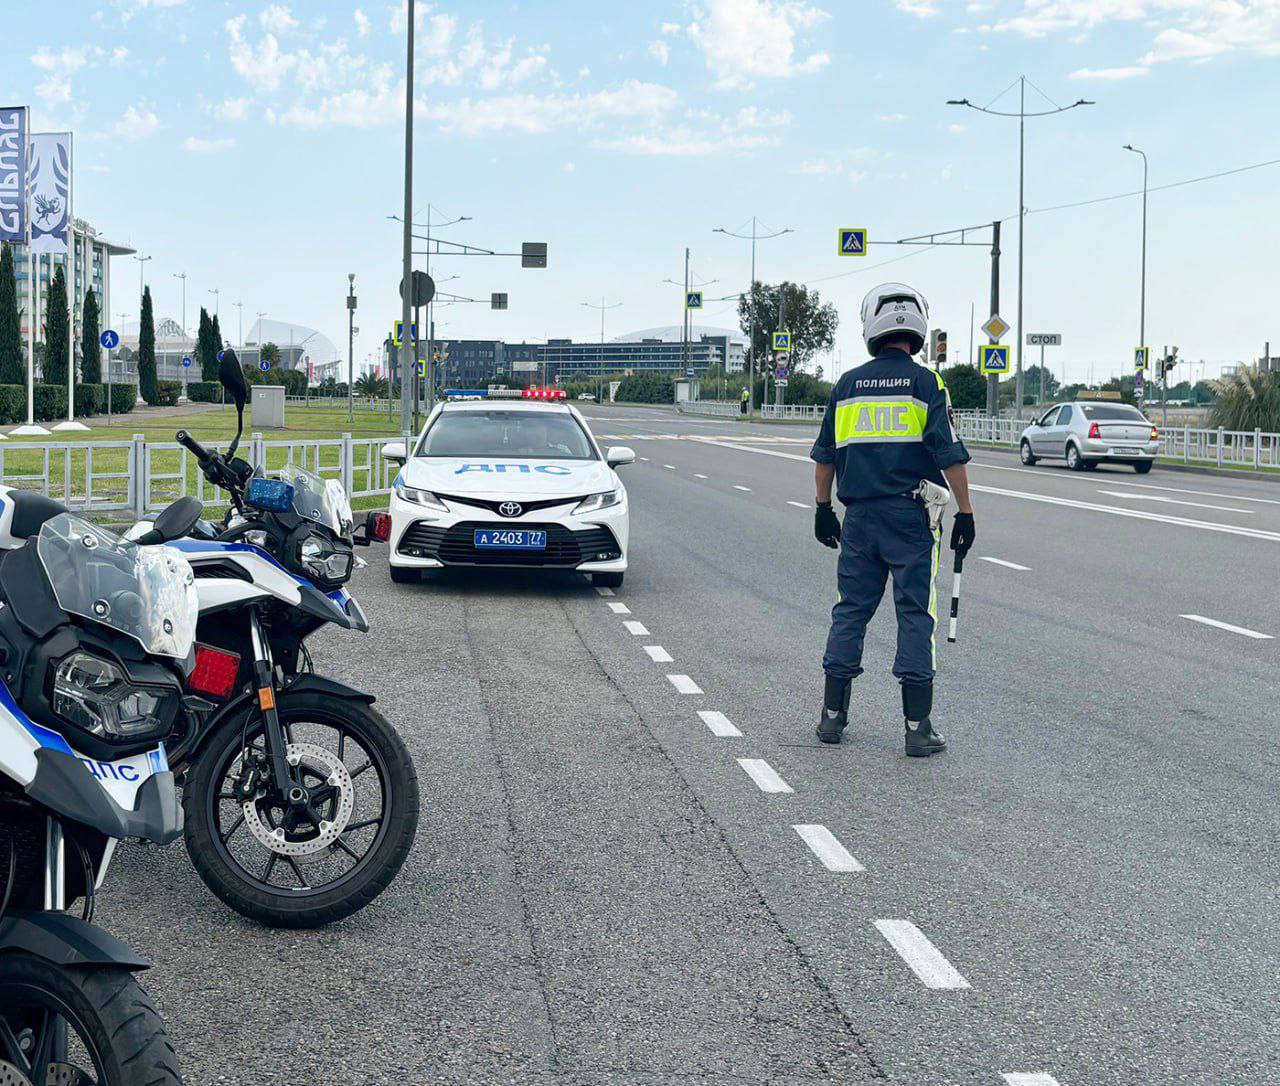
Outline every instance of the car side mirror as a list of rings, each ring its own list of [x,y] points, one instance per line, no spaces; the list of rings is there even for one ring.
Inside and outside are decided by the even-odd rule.
[[[611,468],[634,463],[636,459],[636,453],[629,447],[609,447],[606,452],[606,461]]]
[[[392,442],[382,446],[382,453],[383,459],[398,465],[403,465],[407,458],[405,446],[404,442]]]

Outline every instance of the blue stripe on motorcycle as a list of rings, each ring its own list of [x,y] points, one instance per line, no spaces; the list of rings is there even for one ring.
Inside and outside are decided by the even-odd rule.
[[[55,749],[74,756],[74,752],[67,741],[62,735],[31,720],[19,706],[6,686],[0,683],[0,707],[6,710],[44,747]]]

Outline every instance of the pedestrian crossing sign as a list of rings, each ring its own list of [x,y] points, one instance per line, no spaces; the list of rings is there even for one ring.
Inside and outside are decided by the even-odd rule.
[[[789,332],[774,332],[772,339],[774,352],[782,353],[791,351],[791,340]]]
[[[1134,367],[1136,372],[1141,373],[1147,370],[1148,366],[1149,352],[1149,347],[1136,347],[1134,355]]]
[[[838,232],[838,253],[842,256],[865,256],[867,247],[867,228],[840,228]]]
[[[691,310],[703,308],[703,295],[701,291],[689,291],[686,295],[686,308]]]
[[[1009,346],[1005,344],[986,344],[979,347],[980,369],[983,375],[1002,374],[1009,372]]]
[[[425,377],[425,360],[419,360],[416,364],[416,375],[420,378]]]
[[[395,320],[392,338],[393,344],[398,347],[402,345],[402,337],[401,337],[403,322],[400,320]],[[410,343],[416,342],[417,335],[415,322],[411,322],[410,327]]]

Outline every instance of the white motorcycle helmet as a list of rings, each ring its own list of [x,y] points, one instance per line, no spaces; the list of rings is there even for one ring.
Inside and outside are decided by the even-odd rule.
[[[918,353],[928,338],[928,303],[919,292],[904,284],[891,282],[874,287],[864,298],[861,308],[864,341],[870,354],[875,355],[885,340],[895,338],[908,338],[912,344],[911,353]]]

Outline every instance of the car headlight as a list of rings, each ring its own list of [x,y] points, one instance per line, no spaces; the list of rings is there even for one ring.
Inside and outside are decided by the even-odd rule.
[[[307,573],[317,580],[329,585],[339,585],[350,579],[353,563],[353,552],[348,548],[336,545],[326,538],[312,534],[301,543],[299,554],[300,560]]]
[[[574,514],[582,514],[594,512],[621,503],[623,492],[621,487],[613,490],[589,495],[583,498],[573,510]]]
[[[430,491],[410,487],[402,481],[402,477],[398,475],[393,484],[393,488],[396,494],[404,500],[421,506],[442,512],[448,512],[448,508],[439,497]]]
[[[134,685],[123,671],[113,662],[83,651],[75,651],[61,661],[55,674],[53,690],[53,708],[61,718],[84,730],[108,739],[136,739],[167,734],[176,708],[177,691],[159,687]]]

